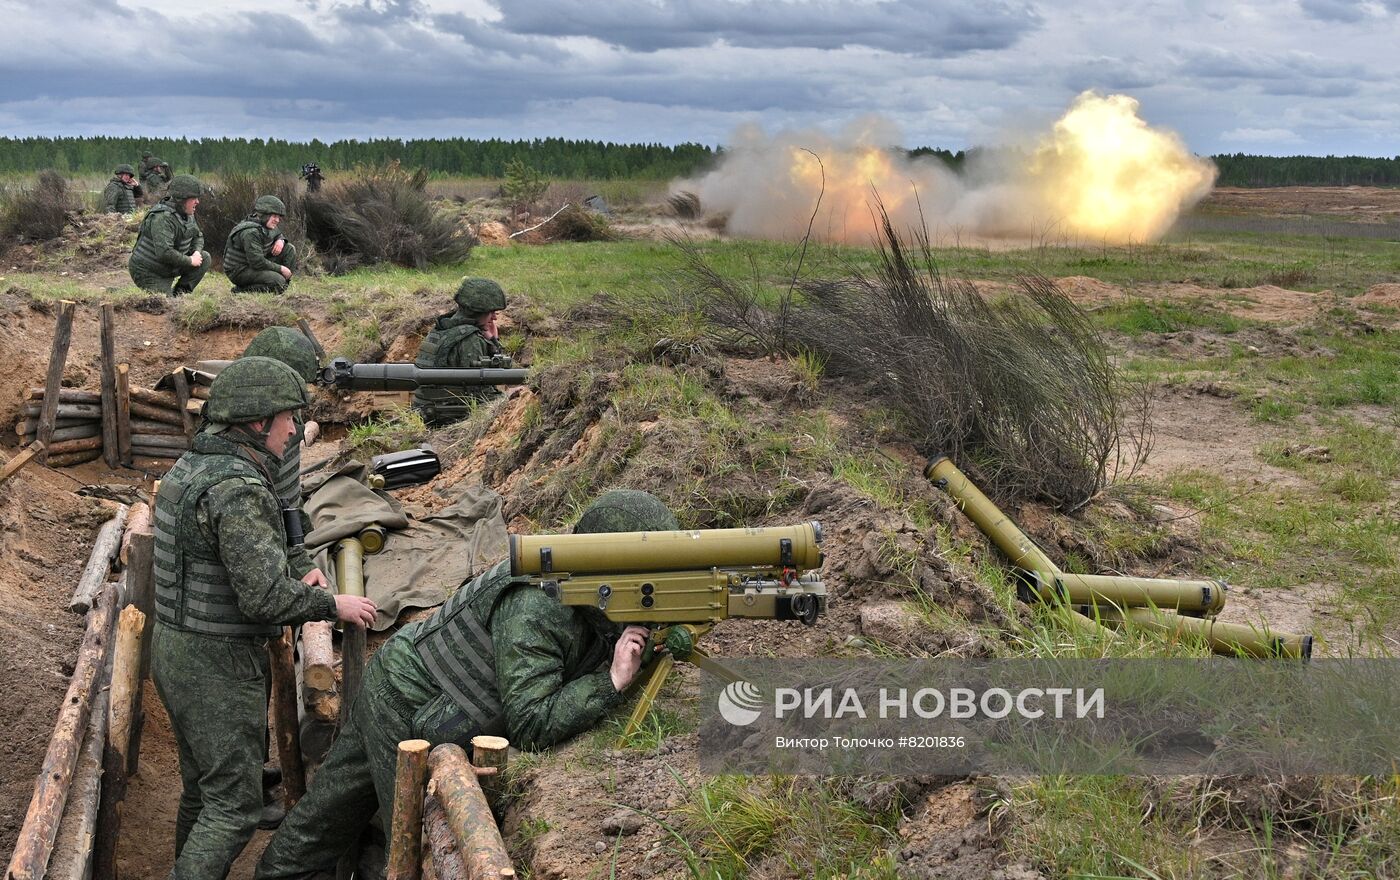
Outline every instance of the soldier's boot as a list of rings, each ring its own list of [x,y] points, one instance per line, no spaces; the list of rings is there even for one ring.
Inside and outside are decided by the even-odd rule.
[[[180,296],[192,292],[202,280],[210,267],[211,257],[207,251],[202,251],[202,261],[200,266],[187,268],[176,280],[173,291],[173,296]]]

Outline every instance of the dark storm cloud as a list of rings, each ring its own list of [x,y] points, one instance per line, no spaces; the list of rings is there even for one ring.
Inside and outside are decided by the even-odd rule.
[[[663,5],[645,0],[615,0],[605,3],[579,3],[574,0],[509,0],[501,3],[499,27],[517,33],[557,37],[585,36],[643,53],[673,48],[702,47],[719,43],[748,48],[802,48],[837,49],[854,45],[903,54],[938,57],[1011,46],[1023,35],[1040,27],[1043,20],[1035,8],[1025,3],[1005,2],[940,4],[919,0],[881,0],[873,3],[848,0],[818,0],[810,3],[770,2],[736,2],[732,0],[678,0]]]

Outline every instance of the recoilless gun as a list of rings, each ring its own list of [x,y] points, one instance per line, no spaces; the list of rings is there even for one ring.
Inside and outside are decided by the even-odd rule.
[[[740,678],[696,644],[718,621],[731,618],[794,620],[811,627],[826,610],[827,593],[819,571],[823,563],[821,525],[814,521],[795,526],[678,531],[510,536],[511,575],[528,580],[565,605],[595,608],[617,624],[647,626],[652,630],[651,647],[666,647],[649,669],[640,698],[623,733],[624,740],[639,727],[676,660],[687,661],[730,682]]]
[[[337,358],[321,370],[316,383],[324,386],[356,391],[412,391],[421,386],[463,387],[491,385],[519,385],[529,381],[528,369],[514,367],[512,359],[501,354],[481,361],[482,366],[475,368],[445,369],[427,369],[404,363],[387,363],[375,364],[353,363],[344,358]]]

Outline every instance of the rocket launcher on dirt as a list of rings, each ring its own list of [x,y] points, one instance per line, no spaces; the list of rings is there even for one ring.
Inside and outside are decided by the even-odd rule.
[[[1074,625],[1087,631],[1102,632],[1105,623],[1115,628],[1133,624],[1167,633],[1197,637],[1205,641],[1216,654],[1309,659],[1312,645],[1312,637],[1243,625],[1219,623],[1209,619],[1225,606],[1226,584],[1215,580],[1185,580],[1073,574],[1060,571],[1030,539],[945,456],[929,461],[924,475],[956,500],[960,508],[1011,562],[1018,582],[1018,595],[1025,601],[1037,600],[1057,603],[1066,608]]]
[[[425,369],[406,363],[358,364],[339,357],[321,370],[316,383],[323,386],[355,391],[412,391],[421,386],[461,387],[493,385],[520,385],[528,381],[528,369],[513,367],[513,361],[507,356],[499,355],[490,359],[489,365],[478,368],[440,369]]]
[[[623,732],[624,740],[640,726],[676,660],[687,661],[731,683],[740,678],[697,646],[698,641],[720,620],[731,618],[795,620],[812,627],[826,608],[826,588],[818,573],[823,562],[820,524],[815,521],[787,527],[554,535],[510,536],[511,575],[527,579],[566,605],[596,608],[616,623],[644,625],[652,629],[651,646],[667,648],[650,667],[638,702]]]

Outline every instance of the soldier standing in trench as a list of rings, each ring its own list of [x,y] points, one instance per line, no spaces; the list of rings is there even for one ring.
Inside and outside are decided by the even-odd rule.
[[[414,365],[421,369],[447,369],[489,367],[492,358],[503,353],[499,341],[496,321],[498,312],[506,307],[506,296],[500,285],[488,278],[463,278],[454,297],[456,309],[437,318],[434,328],[423,340]],[[486,385],[455,388],[436,386],[420,386],[414,393],[413,404],[429,426],[447,425],[465,418],[475,404],[500,398],[503,394],[495,386]]]
[[[304,380],[288,366],[270,358],[244,356],[228,367],[212,383],[204,424],[192,447],[163,478],[155,509],[156,622],[153,641],[153,679],[169,714],[179,750],[183,789],[177,816],[174,880],[222,880],[251,837],[263,806],[261,777],[266,729],[267,642],[280,635],[282,626],[313,620],[340,620],[368,626],[374,619],[375,605],[364,597],[336,596],[314,585],[310,574],[299,581],[289,576],[285,526],[272,477],[296,432],[294,414],[308,403]]]

